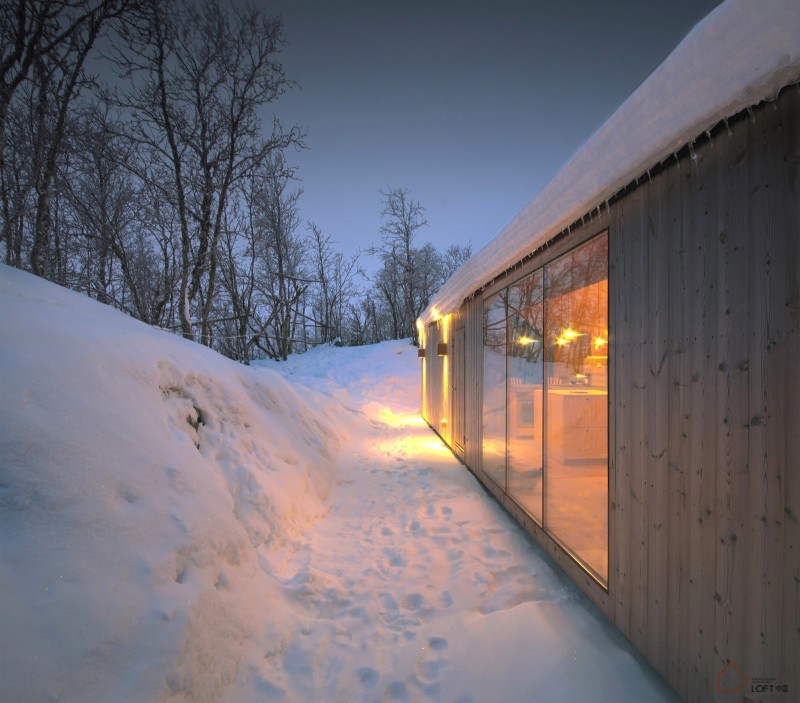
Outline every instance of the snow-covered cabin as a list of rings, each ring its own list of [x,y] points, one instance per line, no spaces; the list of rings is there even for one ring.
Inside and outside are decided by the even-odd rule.
[[[727,0],[701,22],[513,221],[449,279],[421,318],[422,415],[451,449],[687,701],[790,700],[800,695],[800,4],[796,0]]]

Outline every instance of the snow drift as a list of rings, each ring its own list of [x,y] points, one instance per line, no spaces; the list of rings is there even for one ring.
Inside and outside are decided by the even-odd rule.
[[[258,564],[264,549],[301,538],[308,527],[326,513],[334,478],[332,456],[348,432],[330,419],[342,414],[309,407],[277,372],[244,368],[200,346],[140,324],[121,313],[13,269],[0,268],[2,340],[0,344],[0,427],[0,593],[3,700],[158,700],[162,684],[179,699],[214,700],[234,676],[263,608],[280,610],[280,593]]]

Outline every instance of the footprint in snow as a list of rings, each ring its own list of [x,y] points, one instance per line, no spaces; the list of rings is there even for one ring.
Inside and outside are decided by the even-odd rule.
[[[417,662],[415,673],[419,682],[423,684],[428,684],[432,683],[438,678],[440,671],[445,664],[445,660],[441,653],[444,649],[436,649],[429,647],[423,649]]]
[[[414,593],[405,597],[401,602],[401,606],[404,610],[413,611],[417,611],[421,609],[424,603],[424,596],[418,593]]]
[[[384,692],[382,699],[385,703],[404,702],[410,700],[407,686],[402,681],[396,681],[389,684]]]
[[[366,689],[370,689],[374,687],[378,681],[379,677],[379,673],[374,669],[370,667],[364,667],[357,670],[356,674],[360,682]]]

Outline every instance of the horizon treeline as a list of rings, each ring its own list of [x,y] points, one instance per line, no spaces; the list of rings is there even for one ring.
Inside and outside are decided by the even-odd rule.
[[[366,274],[360,255],[344,256],[330,234],[302,216],[298,172],[287,162],[287,150],[306,148],[303,129],[279,122],[280,96],[296,86],[278,59],[285,37],[281,19],[263,13],[255,4],[231,6],[216,0],[3,0],[0,18],[0,231],[3,261],[115,307],[146,323],[175,331],[244,363],[263,357],[281,359],[320,343],[365,344],[417,335],[415,320],[441,285],[471,254],[471,247],[454,245],[441,252],[433,244],[418,245],[418,233],[426,224],[424,207],[403,187],[384,188],[376,241],[362,252],[378,259],[374,273]]]

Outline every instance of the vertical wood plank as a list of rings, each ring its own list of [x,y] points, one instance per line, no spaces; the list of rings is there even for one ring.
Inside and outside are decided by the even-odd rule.
[[[717,318],[719,327],[717,354],[717,407],[719,428],[717,448],[716,512],[718,542],[716,568],[715,650],[718,670],[732,662],[739,667],[745,667],[744,625],[743,620],[746,604],[746,572],[748,556],[743,532],[748,480],[748,434],[747,430],[749,343],[747,330],[749,321],[748,296],[751,282],[748,277],[747,189],[747,134],[740,124],[731,134],[729,165],[725,177],[720,182],[721,219],[718,226],[719,235],[718,254],[719,269]]]
[[[669,429],[669,250],[671,234],[666,203],[669,182],[666,174],[660,173],[648,188],[650,192],[646,226],[650,242],[647,279],[650,287],[648,318],[650,325],[650,348],[647,361],[650,380],[648,426],[650,459],[648,473],[647,520],[646,524],[648,557],[647,568],[648,599],[646,632],[647,636],[646,651],[648,657],[659,670],[665,670],[667,663],[666,637],[667,617],[668,489],[669,476],[668,451]]]
[[[686,696],[684,656],[686,645],[682,613],[686,607],[684,583],[687,566],[683,524],[686,512],[686,486],[685,475],[687,428],[684,406],[684,361],[686,350],[684,304],[668,309],[670,348],[668,369],[670,386],[668,409],[670,419],[668,433],[668,538],[667,561],[667,625],[666,638],[668,654],[668,667],[666,674],[671,683],[681,695]],[[685,164],[681,169],[675,166],[669,169],[668,202],[667,212],[670,224],[671,242],[669,253],[669,283],[670,297],[683,303],[686,299],[686,258],[682,195],[683,183],[687,170]]]
[[[610,504],[610,550],[615,571],[610,576],[610,595],[615,624],[626,637],[630,632],[629,573],[630,556],[629,511],[630,502],[629,483],[631,469],[629,416],[631,411],[630,383],[629,378],[631,372],[629,361],[633,352],[630,330],[631,313],[629,287],[633,285],[630,268],[633,264],[628,254],[633,252],[628,224],[627,210],[624,201],[613,206],[609,244],[613,253],[610,269],[610,296],[614,325],[610,332],[611,351],[614,361],[612,412],[614,416],[615,444],[611,451],[613,458],[610,463],[611,479],[614,484],[614,499]]]
[[[687,652],[688,700],[712,701],[715,689],[711,683],[714,679],[714,611],[716,531],[713,518],[716,457],[716,372],[715,357],[716,311],[716,235],[717,209],[713,185],[722,172],[719,165],[724,158],[725,142],[715,145],[707,142],[696,147],[696,162],[692,164],[693,176],[686,200],[692,215],[692,236],[689,248],[690,284],[683,304],[688,316],[690,352],[688,356],[688,404],[691,430],[689,437],[689,462],[687,469],[689,511],[686,517],[686,530],[690,532],[688,558],[687,607]]]
[[[784,111],[787,146],[783,164],[783,181],[786,189],[784,209],[786,213],[785,252],[783,257],[786,286],[784,301],[786,320],[786,339],[785,346],[786,364],[784,374],[786,393],[785,423],[777,430],[783,432],[785,439],[785,484],[783,513],[784,539],[782,559],[782,647],[780,680],[789,685],[791,695],[797,697],[800,692],[800,570],[800,430],[800,365],[797,361],[800,357],[800,90],[790,89],[783,98],[792,108]],[[781,421],[776,416],[776,425]]]
[[[617,465],[616,449],[617,443],[617,408],[614,394],[617,384],[616,349],[618,341],[613,331],[618,327],[616,306],[618,297],[615,268],[619,259],[619,251],[617,247],[618,232],[609,214],[606,212],[609,229],[609,255],[608,319],[609,323],[608,382],[609,397],[608,414],[608,564],[608,594],[616,593],[618,566],[618,551],[616,543],[619,527],[617,521],[616,500],[617,483],[616,479]],[[613,599],[609,596],[609,616],[613,623],[615,619]]]
[[[630,436],[628,444],[632,447],[628,485],[629,497],[628,522],[630,553],[629,595],[630,599],[630,640],[642,651],[646,646],[648,584],[648,531],[647,478],[651,472],[649,424],[647,418],[649,411],[649,372],[647,367],[652,348],[648,316],[650,300],[648,275],[649,233],[645,205],[646,187],[641,187],[627,197],[629,229],[628,234],[633,287],[628,290],[631,312],[629,322],[631,343],[629,349],[633,363],[629,364],[629,382],[631,389],[631,399],[629,420]]]

